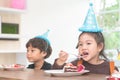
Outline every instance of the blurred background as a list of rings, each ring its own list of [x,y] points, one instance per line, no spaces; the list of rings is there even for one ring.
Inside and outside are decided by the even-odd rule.
[[[53,52],[51,56],[47,59],[46,60],[51,63],[53,63],[54,59],[57,58],[60,50],[64,50],[70,54],[76,54],[79,52],[75,49],[77,42],[79,33],[78,28],[82,26],[83,22],[88,10],[90,1],[93,2],[93,7],[98,21],[98,25],[103,28],[103,33],[105,37],[105,42],[106,46],[105,48],[105,52],[108,58],[114,60],[116,65],[119,67],[120,62],[117,58],[118,54],[120,50],[120,0],[34,0],[0,0],[0,19],[1,23],[0,28],[0,64],[11,64],[16,63],[23,64],[27,66],[29,62],[26,59],[26,50],[25,45],[26,43],[29,39],[34,37],[34,36],[43,34],[46,30],[50,29],[50,32],[48,36],[51,42],[51,46],[53,47]],[[72,60],[75,56],[70,55],[68,60]]]

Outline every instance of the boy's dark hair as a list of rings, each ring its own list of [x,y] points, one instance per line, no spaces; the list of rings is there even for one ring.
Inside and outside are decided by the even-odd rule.
[[[108,60],[104,53],[105,43],[103,34],[100,32],[83,32],[79,35],[78,40],[78,42],[76,48],[80,47],[79,46],[79,40],[81,35],[85,33],[92,36],[94,38],[97,43],[98,44],[103,43],[103,48],[100,52],[100,56],[101,56]]]
[[[47,54],[44,58],[46,59],[47,58],[51,55],[52,51],[52,48],[50,44],[45,40],[41,38],[33,38],[29,40],[26,44],[26,48],[29,48],[27,47],[31,46],[35,48],[37,48],[41,51],[45,51]]]

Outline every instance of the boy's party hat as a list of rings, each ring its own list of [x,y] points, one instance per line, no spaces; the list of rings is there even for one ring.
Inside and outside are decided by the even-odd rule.
[[[79,28],[79,31],[90,32],[101,32],[103,30],[101,29],[100,29],[97,23],[97,22],[94,11],[92,5],[93,7],[93,5],[90,1],[89,6],[88,12],[82,27]]]
[[[50,30],[47,30],[44,34],[36,36],[35,38],[38,38],[43,39],[49,43],[50,45],[50,42],[47,37],[48,37],[48,34]]]

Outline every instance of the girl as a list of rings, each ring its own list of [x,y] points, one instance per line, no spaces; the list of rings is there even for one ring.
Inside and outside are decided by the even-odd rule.
[[[105,47],[103,34],[101,33],[102,29],[98,27],[96,19],[92,5],[93,7],[93,5],[90,1],[88,12],[82,27],[78,28],[80,29],[78,30],[83,32],[79,35],[78,39],[78,43],[76,49],[77,47],[80,57],[82,57],[82,59],[78,59],[70,63],[76,66],[80,65],[78,64],[82,64],[84,65],[86,70],[88,70],[92,73],[99,74],[109,74],[113,73],[114,70],[118,70],[114,68],[115,67],[110,68],[109,62],[110,63],[104,54],[104,47]],[[59,66],[59,64],[60,63],[57,63],[58,65],[55,66]],[[55,63],[57,62],[56,60]],[[109,69],[113,69],[111,70]],[[59,58],[58,59],[59,61]]]
[[[90,73],[101,74],[107,74],[107,75],[111,74],[110,72],[109,61],[106,57],[103,52],[104,52],[104,46],[105,46],[104,42],[104,38],[101,32],[83,32],[79,35],[78,42],[76,49],[77,47],[79,54],[82,58],[83,59],[78,59],[71,62],[72,65],[78,66],[79,64],[83,64],[85,67],[85,69],[90,71]],[[59,63],[57,63],[58,65],[56,66],[59,66]],[[55,61],[54,64],[56,63]],[[116,69],[117,71],[117,68]]]

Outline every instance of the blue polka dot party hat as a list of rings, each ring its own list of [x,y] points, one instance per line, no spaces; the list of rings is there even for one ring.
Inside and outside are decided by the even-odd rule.
[[[101,32],[102,31],[101,27],[100,29],[97,23],[96,17],[93,9],[93,5],[90,1],[89,6],[89,8],[86,16],[83,24],[82,27],[79,28],[79,31],[86,32]]]

